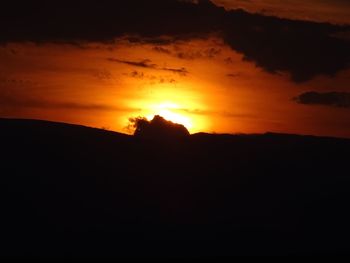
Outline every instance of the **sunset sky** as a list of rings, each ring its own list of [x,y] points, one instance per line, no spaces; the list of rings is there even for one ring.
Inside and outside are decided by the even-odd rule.
[[[350,2],[345,0],[282,1],[268,0],[245,0],[182,1],[170,0],[126,1],[12,1],[3,8],[0,22],[0,117],[41,119],[79,124],[128,133],[129,118],[140,116],[150,118],[158,114],[172,121],[183,124],[192,132],[241,133],[254,133],[275,132],[350,137]]]

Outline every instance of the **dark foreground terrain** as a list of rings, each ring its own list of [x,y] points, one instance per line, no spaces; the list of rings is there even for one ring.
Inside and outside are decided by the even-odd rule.
[[[1,257],[10,259],[83,258],[91,259],[130,258],[156,258],[217,257],[240,255],[293,255],[350,254],[350,215],[349,211],[350,191],[350,140],[342,139],[276,134],[252,135],[220,135],[198,134],[175,140],[147,140],[131,136],[79,126],[40,121],[0,119],[1,171]]]

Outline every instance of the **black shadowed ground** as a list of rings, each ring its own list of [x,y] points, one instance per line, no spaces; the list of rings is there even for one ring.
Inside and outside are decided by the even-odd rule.
[[[15,259],[41,258],[46,259],[86,258],[91,259],[131,258],[212,257],[242,255],[290,255],[349,254],[350,216],[348,210],[350,198],[350,140],[342,139],[279,134],[245,135],[224,135],[198,134],[176,137],[172,140],[158,140],[72,125],[42,121],[0,119],[1,171],[2,198],[1,257]]]

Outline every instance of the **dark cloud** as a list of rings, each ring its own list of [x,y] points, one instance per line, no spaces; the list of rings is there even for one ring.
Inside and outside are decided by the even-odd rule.
[[[153,50],[157,52],[161,53],[170,54],[168,55],[172,54],[172,51],[166,48],[159,46],[155,46],[154,48],[153,46]]]
[[[152,80],[156,78],[157,77],[153,76],[146,77],[144,73],[145,72],[133,71],[130,73],[126,75],[129,76],[133,78],[140,79],[148,78],[152,79]]]
[[[158,70],[163,71],[168,71],[174,73],[176,73],[182,76],[186,76],[189,73],[187,69],[183,67],[181,68],[175,68],[161,67],[156,64],[153,64],[150,59],[146,59],[139,61],[133,61],[121,60],[112,58],[108,58],[108,61],[120,63],[136,67],[146,68]]]
[[[113,74],[111,72],[106,69],[91,69],[90,72],[91,70],[91,75],[95,78],[102,81],[109,81],[109,80],[113,79]]]
[[[110,0],[70,1],[66,0],[46,1],[40,0],[24,1],[14,0],[2,6],[2,14],[0,18],[0,42],[5,43],[13,41],[56,42],[72,43],[77,42],[112,42],[119,37],[131,36],[129,40],[135,42],[147,42],[159,45],[170,43],[175,40],[199,37],[203,38],[215,32],[220,34],[226,44],[236,51],[243,54],[244,59],[252,62],[270,73],[276,73],[281,71],[289,73],[293,82],[303,82],[309,80],[318,75],[324,75],[333,76],[338,72],[349,67],[350,53],[350,42],[346,39],[334,36],[349,31],[350,27],[320,23],[297,21],[248,13],[242,10],[234,10],[228,11],[223,8],[216,6],[207,0],[193,1],[159,0],[142,0],[114,1]]]
[[[226,57],[228,58],[224,59],[224,62],[228,64],[233,64],[234,62],[232,58],[230,57]]]
[[[144,118],[133,118],[129,119],[130,123],[129,128],[134,128],[134,136],[140,137],[142,138],[160,140],[167,139],[171,140],[188,137],[190,134],[184,125],[179,124],[169,121],[158,115],[156,115],[153,119],[149,121]]]
[[[112,58],[108,58],[108,61],[122,63],[122,64],[126,64],[132,66],[146,68],[150,68],[154,69],[158,66],[156,64],[152,64],[151,61],[152,60],[147,59],[139,61],[133,61],[121,60]]]
[[[195,59],[206,58],[213,58],[220,54],[222,49],[213,47],[202,50],[183,50],[180,48],[175,48],[175,51],[170,50],[170,49],[159,46],[155,46],[154,48],[153,46],[153,50],[157,52],[166,54],[174,56],[181,59],[191,60]]]
[[[227,77],[236,78],[242,75],[239,73],[231,73],[226,75]]]
[[[323,93],[319,92],[311,91],[310,92],[306,92],[301,94],[295,98],[293,99],[296,101],[301,104],[312,105],[322,105],[335,107],[344,108],[350,108],[350,93],[348,92],[327,92]]]
[[[164,68],[160,68],[160,70],[170,71],[171,72],[176,73],[180,75],[185,76],[189,73],[186,68],[182,67],[183,68],[172,68],[162,67]]]
[[[350,42],[332,37],[330,33],[345,30],[346,27],[335,26],[328,24],[323,24],[301,21],[295,21],[271,17],[266,17],[258,15],[250,15],[242,11],[241,13],[237,12],[231,12],[230,21],[238,20],[242,23],[234,25],[231,30],[226,32],[225,41],[235,50],[243,54],[245,60],[254,62],[258,66],[271,73],[276,73],[280,71],[288,72],[294,82],[303,82],[311,79],[317,75],[326,75],[333,76],[339,71],[348,67],[350,58]]]
[[[190,51],[192,50],[181,51],[176,53],[176,56],[181,59],[186,59],[190,60],[202,58],[213,58],[220,54],[221,53],[221,49],[212,47],[204,50]]]
[[[135,70],[127,74],[123,74],[125,75],[132,78],[140,80],[146,80],[150,82],[151,84],[158,83],[176,83],[177,81],[173,78],[169,76],[157,76],[138,71]]]

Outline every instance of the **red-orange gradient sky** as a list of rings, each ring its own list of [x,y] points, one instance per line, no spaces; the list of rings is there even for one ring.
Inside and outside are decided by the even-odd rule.
[[[192,2],[165,1],[174,5],[181,4],[181,13],[187,7],[204,12],[207,18],[211,11],[216,17],[225,16],[224,22],[202,31],[210,26],[210,18],[203,24],[192,26],[190,32],[182,32],[184,27],[166,22],[162,25],[154,22],[150,26],[140,18],[139,23],[146,23],[143,28],[125,25],[129,30],[107,35],[112,39],[96,36],[90,38],[85,35],[59,34],[58,39],[44,30],[31,34],[15,35],[7,33],[1,38],[0,55],[0,117],[42,119],[80,124],[128,133],[128,118],[142,116],[151,118],[158,113],[170,120],[184,124],[191,132],[242,133],[261,133],[269,131],[276,132],[350,137],[350,83],[348,27],[306,22],[306,26],[294,21],[275,18],[266,22],[261,14],[253,16],[243,11],[228,11],[239,2],[249,11],[259,11],[264,4],[274,7],[272,14],[280,11],[280,16],[296,19],[303,18],[283,15],[291,1],[283,5],[272,5],[272,1],[257,1],[254,9],[253,1],[214,1],[227,9],[222,9],[206,1]],[[344,23],[348,22],[340,9],[338,18],[342,21],[332,19],[339,6],[326,1],[330,7],[326,10],[324,5],[320,5],[320,11],[310,8],[306,10],[309,19]],[[231,19],[242,19],[242,24],[234,25],[234,32],[230,31]],[[153,32],[155,25],[161,28],[160,32]],[[152,32],[147,31],[147,26],[152,27]],[[294,1],[302,7],[301,1]],[[164,13],[159,20],[165,19]],[[126,9],[139,13],[135,9]]]

